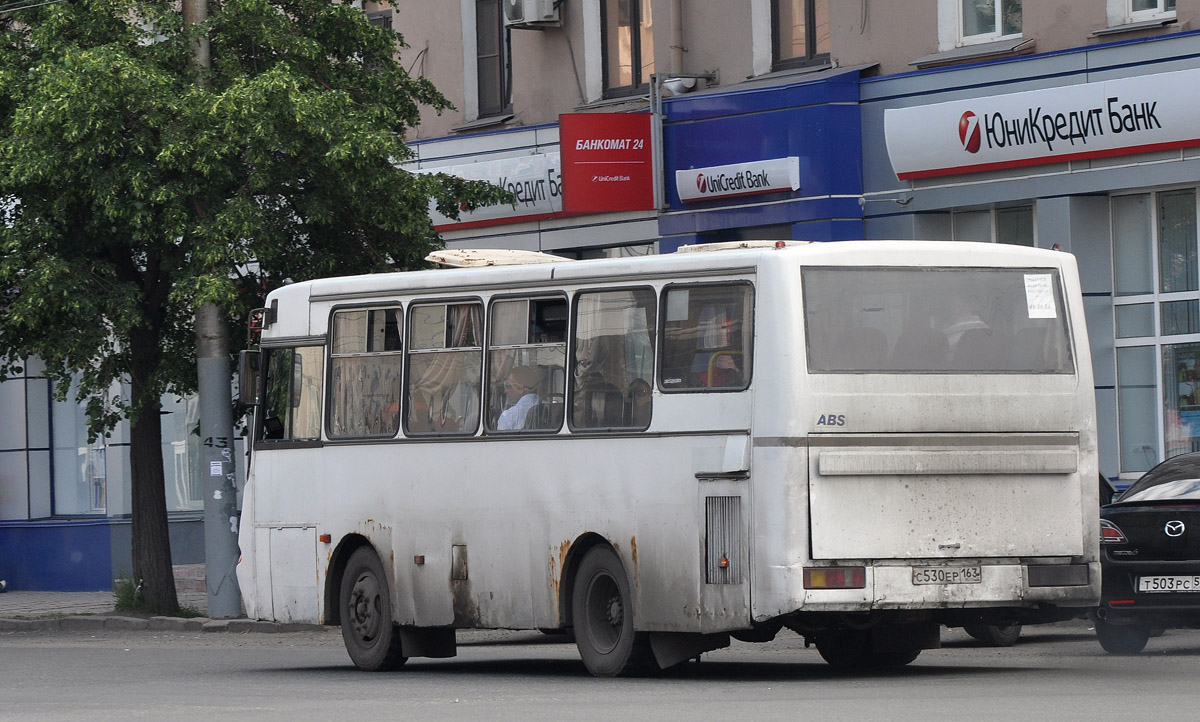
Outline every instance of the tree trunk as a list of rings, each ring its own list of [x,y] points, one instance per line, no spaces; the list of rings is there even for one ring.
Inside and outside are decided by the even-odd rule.
[[[165,494],[165,478],[163,464],[160,400],[148,398],[144,381],[157,364],[158,352],[156,344],[147,349],[143,346],[150,340],[134,331],[130,350],[135,361],[131,376],[131,404],[134,410],[131,420],[130,448],[132,514],[132,559],[135,578],[141,580],[144,603],[150,610],[162,614],[177,614],[179,605],[174,582]]]

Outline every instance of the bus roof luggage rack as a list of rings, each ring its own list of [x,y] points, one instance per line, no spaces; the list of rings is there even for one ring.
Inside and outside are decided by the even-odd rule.
[[[426,260],[444,267],[463,268],[566,262],[572,259],[545,253],[532,251],[500,249],[455,249],[435,251],[426,256]]]
[[[782,248],[786,247],[810,244],[814,242],[808,241],[758,240],[744,240],[742,241],[730,241],[683,245],[678,248],[677,252],[704,252],[743,249]]]

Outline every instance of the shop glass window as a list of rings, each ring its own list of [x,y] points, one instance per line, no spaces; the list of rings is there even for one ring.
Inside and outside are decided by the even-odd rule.
[[[490,308],[488,359],[487,420],[486,427],[489,432],[554,431],[561,428],[565,410],[565,373],[568,306],[565,296],[544,298],[506,299],[493,302]]]
[[[266,380],[262,413],[264,419],[262,437],[266,440],[311,440],[320,438],[321,420],[321,386],[323,377],[324,349],[318,346],[268,349]]]
[[[1010,207],[996,209],[996,242],[1000,243],[1033,247],[1035,243],[1034,218],[1033,206]]]
[[[1159,253],[1160,291],[1166,293],[1197,290],[1200,286],[1200,274],[1197,267],[1196,198],[1194,190],[1159,193]]]
[[[405,429],[410,434],[473,434],[478,427],[480,415],[483,317],[481,304],[477,302],[464,303],[428,304],[412,307],[409,314],[409,339]]]
[[[1200,343],[1163,345],[1163,366],[1165,459],[1187,452],[1200,451]]]
[[[607,95],[613,96],[632,94],[643,90],[654,71],[653,19],[650,0],[602,0],[602,42],[604,57],[604,82]]]
[[[1165,336],[1189,334],[1200,332],[1200,304],[1196,300],[1167,301],[1161,304],[1161,334]]]
[[[476,0],[475,6],[476,22],[476,55],[479,116],[483,118],[499,115],[511,111],[511,66],[508,33],[504,23],[503,9],[500,0]]]
[[[162,447],[166,492],[166,500],[168,511],[203,509],[203,476],[199,473],[200,453],[199,416],[199,398],[195,395],[181,397],[170,394],[162,396],[160,413],[162,436]]]
[[[1022,11],[1021,0],[961,0],[961,36],[964,42],[973,43],[1020,35],[1022,31]]]
[[[106,512],[108,446],[104,437],[89,442],[87,427],[86,408],[74,400],[79,389],[72,383],[65,400],[52,400],[51,417],[53,466],[52,497],[52,514],[57,515],[73,515],[102,514]]]
[[[574,342],[571,379],[571,426],[575,429],[647,428],[650,420],[655,348],[654,337],[656,326],[655,294],[651,289],[633,289],[579,293],[576,301],[574,325]]]
[[[402,313],[399,307],[338,311],[333,314],[331,326],[329,437],[334,438],[374,436],[394,436],[399,429],[402,376]]]
[[[827,61],[830,51],[829,0],[772,0],[773,48],[775,69],[800,66]]]
[[[1120,472],[1125,473],[1138,473],[1148,470],[1158,462],[1158,435],[1156,418],[1159,413],[1155,379],[1155,348],[1151,346],[1117,347],[1117,389],[1119,413],[1118,426],[1120,438]]]
[[[1116,338],[1150,337],[1155,335],[1154,316],[1154,304],[1146,303],[1139,304],[1118,305],[1115,310],[1116,326]]]
[[[1137,194],[1112,198],[1112,215],[1114,246],[1114,289],[1117,296],[1151,294],[1154,288],[1153,241],[1153,214],[1150,194]]]
[[[753,289],[749,283],[736,284],[686,285],[668,287],[663,296],[662,369],[660,375],[660,386],[664,392],[687,391],[724,391],[744,389],[748,387],[752,358],[753,320]]]

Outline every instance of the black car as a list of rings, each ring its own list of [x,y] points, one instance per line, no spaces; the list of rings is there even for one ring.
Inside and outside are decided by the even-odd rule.
[[[1096,613],[1096,630],[1101,645],[1106,651],[1116,654],[1136,654],[1144,648],[1150,635],[1167,628],[1200,627],[1200,453],[1187,453],[1164,461],[1147,472],[1114,501],[1101,508],[1102,598]]]

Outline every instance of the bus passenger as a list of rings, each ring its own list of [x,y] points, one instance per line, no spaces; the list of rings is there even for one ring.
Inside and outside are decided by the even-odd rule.
[[[539,400],[536,391],[540,374],[536,369],[526,366],[516,366],[509,373],[504,386],[506,400],[510,405],[500,414],[497,424],[497,430],[512,430],[524,428],[526,417],[530,410],[537,406]]]

